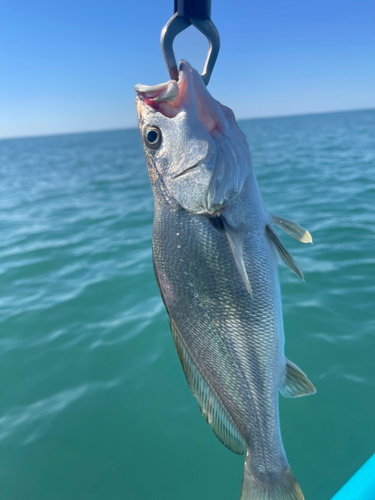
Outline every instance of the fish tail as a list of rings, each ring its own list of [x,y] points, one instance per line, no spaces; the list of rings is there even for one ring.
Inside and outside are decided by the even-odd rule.
[[[280,474],[270,473],[255,474],[251,469],[250,458],[248,453],[245,463],[244,473],[240,500],[304,500],[303,494],[296,480],[289,467],[287,467]]]

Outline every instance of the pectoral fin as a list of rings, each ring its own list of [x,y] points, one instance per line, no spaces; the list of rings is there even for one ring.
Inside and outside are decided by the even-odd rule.
[[[280,391],[283,396],[288,398],[295,397],[299,397],[308,395],[316,393],[316,389],[312,383],[308,379],[304,372],[298,367],[286,358],[286,369],[283,381],[281,386]]]
[[[238,432],[232,420],[223,407],[219,399],[200,372],[195,362],[183,340],[181,335],[174,321],[170,318],[170,324],[172,333],[182,366],[193,396],[197,399],[199,406],[207,421],[211,426],[214,432],[221,442],[235,453],[242,454],[246,451],[246,446],[242,438]]]
[[[312,243],[312,239],[311,234],[307,230],[295,223],[287,219],[271,214],[271,223],[277,226],[289,235],[299,241],[305,243]]]
[[[222,216],[224,229],[236,264],[237,268],[246,288],[252,298],[253,295],[251,286],[245,266],[243,258],[243,239],[241,233],[236,228],[232,228],[225,220]]]
[[[275,232],[268,224],[266,227],[266,232],[268,236],[284,263],[298,276],[304,281],[304,277],[302,272],[292,257],[284,246]]]

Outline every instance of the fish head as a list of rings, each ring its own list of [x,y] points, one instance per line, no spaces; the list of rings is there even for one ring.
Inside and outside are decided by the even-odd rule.
[[[153,87],[140,85],[135,86],[137,94],[136,101],[138,116],[138,123],[144,148],[148,170],[155,197],[162,203],[177,204],[192,213],[213,213],[239,193],[248,172],[250,157],[246,140],[236,123],[232,111],[223,106],[210,95],[199,73],[185,61],[181,61],[178,81],[170,81]],[[241,169],[247,171],[245,176],[238,175]]]

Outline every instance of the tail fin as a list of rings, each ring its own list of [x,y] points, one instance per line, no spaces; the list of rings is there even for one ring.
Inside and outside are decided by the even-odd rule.
[[[249,455],[246,459],[243,479],[241,496],[240,500],[304,500],[303,494],[297,482],[290,469],[291,468],[286,468],[284,472],[277,476],[273,474],[266,476],[261,480],[254,476],[250,468],[250,458]]]

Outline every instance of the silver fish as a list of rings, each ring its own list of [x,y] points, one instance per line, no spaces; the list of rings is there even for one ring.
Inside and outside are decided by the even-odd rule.
[[[181,61],[178,82],[172,81],[152,87],[136,85],[138,120],[154,197],[153,256],[156,278],[169,316],[172,333],[184,371],[192,392],[217,437],[235,453],[246,453],[241,500],[303,500],[303,494],[290,469],[280,435],[278,407],[278,392],[287,397],[297,397],[315,393],[315,389],[304,373],[284,356],[284,334],[277,260],[277,254],[298,276],[303,277],[296,263],[282,244],[272,226],[278,226],[291,236],[304,243],[312,242],[309,232],[292,222],[269,214],[264,206],[254,173],[247,141],[237,124],[232,111],[211,97],[199,74],[185,61]]]

